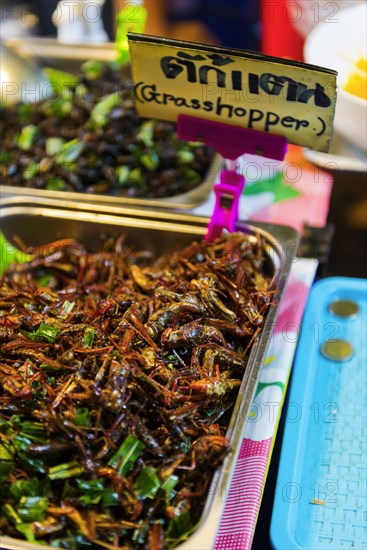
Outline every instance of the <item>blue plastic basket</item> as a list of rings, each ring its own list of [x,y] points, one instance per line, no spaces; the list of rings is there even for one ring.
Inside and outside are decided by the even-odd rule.
[[[366,342],[367,320],[366,312],[367,290],[367,281],[362,279],[330,278],[316,283],[311,292],[304,317],[295,360],[286,419],[270,533],[273,547],[278,550],[309,549],[341,549],[352,548],[362,550],[367,548],[367,457],[366,452],[367,430],[367,365]],[[334,339],[344,340],[353,345],[353,355],[343,361],[327,358],[321,353],[325,342]],[[339,300],[350,300],[358,304],[359,312],[352,317],[342,318],[329,311],[329,304]]]

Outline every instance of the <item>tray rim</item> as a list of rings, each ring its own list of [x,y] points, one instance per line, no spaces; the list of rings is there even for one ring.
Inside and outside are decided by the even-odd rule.
[[[264,327],[260,337],[255,340],[237,398],[227,432],[233,452],[227,456],[221,468],[215,472],[211,483],[213,487],[229,486],[238,454],[248,415],[272,332],[281,299],[299,240],[299,233],[291,228],[274,224],[239,221],[237,228],[245,232],[252,231],[264,236],[278,255],[281,266],[278,271],[277,289],[279,293],[278,301],[269,309]],[[79,214],[87,221],[93,224],[99,218],[100,223],[110,220],[122,225],[128,218],[132,224],[144,221],[151,227],[151,217],[157,218],[157,212],[148,212],[143,209],[125,210],[123,216],[119,208],[112,209],[105,207],[102,213],[96,205],[65,204],[53,200],[51,205],[46,199],[40,199],[29,205],[29,197],[18,197],[16,200],[9,198],[1,206],[0,213],[3,230],[4,222],[8,216],[21,213],[31,215],[33,211],[38,211],[40,215],[58,217],[61,210],[73,215],[73,219]],[[221,499],[217,491],[210,491],[196,529],[188,539],[176,548],[183,549],[211,548],[215,538],[226,499]],[[190,233],[194,228],[196,236],[205,234],[208,219],[182,213],[179,223],[175,213],[161,212],[158,227],[162,230],[162,224],[168,227],[180,227],[184,233]],[[42,546],[17,539],[0,536],[0,543],[5,542],[8,549],[51,550],[51,546]],[[290,243],[293,247],[290,254],[282,248]]]

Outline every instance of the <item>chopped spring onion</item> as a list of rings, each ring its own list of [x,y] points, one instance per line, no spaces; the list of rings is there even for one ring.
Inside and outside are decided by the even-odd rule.
[[[47,67],[47,68],[43,69],[43,72],[48,79],[54,92],[58,93],[65,88],[69,88],[74,87],[79,83],[79,78],[73,74],[63,71]]]
[[[119,166],[116,171],[117,173],[117,177],[119,186],[123,186],[127,183],[130,170],[127,166]]]
[[[18,501],[24,496],[34,497],[39,496],[46,497],[50,490],[50,483],[48,479],[40,480],[36,478],[32,478],[30,479],[20,479],[13,482],[10,487],[10,493],[13,498]]]
[[[63,118],[67,117],[70,113],[72,109],[72,102],[68,99],[64,97],[60,96],[52,100],[46,101],[42,104],[41,108],[45,115],[51,117]]]
[[[83,339],[84,346],[88,348],[91,348],[93,344],[95,336],[95,332],[93,328],[91,327],[87,327],[84,332]]]
[[[108,464],[116,469],[125,476],[129,472],[145,445],[130,434],[129,434],[121,445],[117,451],[109,461]]]
[[[148,154],[144,154],[140,157],[140,161],[144,166],[146,168],[149,170],[155,170],[159,165],[160,161],[159,157],[155,151],[152,151]]]
[[[62,147],[61,151],[55,156],[56,163],[61,164],[71,164],[77,160],[79,156],[82,152],[84,148],[84,143],[77,139],[73,139],[73,140],[66,142]]]
[[[28,523],[20,523],[15,526],[16,530],[24,535],[24,536],[28,542],[35,543],[36,539],[33,532],[32,524]]]
[[[182,165],[179,170],[179,173],[182,178],[188,183],[192,185],[196,185],[201,182],[201,178],[200,174],[190,167],[185,165]]]
[[[74,422],[77,426],[87,427],[91,426],[91,421],[90,414],[88,408],[82,407],[75,409],[75,413]]]
[[[194,160],[195,156],[193,152],[192,151],[182,150],[177,152],[178,159],[180,163],[185,164],[189,164]]]
[[[63,138],[57,137],[51,137],[47,138],[45,143],[46,147],[46,152],[48,156],[52,156],[59,153],[62,149],[65,142]]]
[[[48,476],[50,480],[62,479],[66,479],[77,476],[83,473],[84,469],[82,465],[74,460],[73,461],[55,466],[51,467],[48,472]]]
[[[33,333],[25,331],[22,331],[22,334],[26,336],[30,339],[34,341],[44,340],[50,343],[54,344],[59,331],[60,333],[59,329],[45,323],[41,323],[37,330]]]
[[[150,120],[146,121],[142,124],[140,129],[136,136],[137,140],[142,142],[145,146],[149,147],[153,145],[154,143],[154,131],[155,123],[153,120]]]
[[[109,119],[109,115],[113,108],[120,105],[122,101],[122,97],[121,93],[114,92],[114,93],[105,96],[96,104],[91,113],[91,123],[94,128],[103,128],[107,124]]]
[[[41,443],[45,441],[47,434],[44,425],[40,423],[31,421],[26,421],[21,424],[21,429],[19,433],[27,437],[32,441]]]
[[[168,528],[166,532],[167,540],[172,539],[176,541],[179,537],[180,540],[185,540],[192,531],[193,527],[190,516],[189,512],[185,509],[181,514],[173,518],[169,523]]]
[[[22,522],[21,518],[19,516],[12,505],[8,504],[4,504],[1,510],[3,515],[14,524],[21,524]]]
[[[100,61],[96,60],[87,60],[81,67],[81,68],[86,77],[91,80],[94,80],[98,78],[102,75],[104,66],[104,63]]]
[[[149,498],[153,498],[160,487],[160,481],[157,475],[157,470],[151,466],[147,466],[141,470],[134,484],[134,491],[137,497],[142,499]]]
[[[29,180],[31,179],[38,173],[39,167],[38,163],[31,161],[26,167],[23,173],[23,176],[25,180]]]
[[[31,124],[23,127],[19,136],[18,142],[18,146],[22,149],[26,151],[30,149],[32,145],[37,132],[37,128],[36,126]]]
[[[174,495],[173,489],[178,484],[179,480],[178,476],[174,475],[172,475],[164,481],[161,486],[162,489],[166,492],[167,500],[170,500]]]
[[[45,520],[45,512],[47,508],[48,504],[48,497],[32,496],[30,497],[26,496],[22,496],[20,500],[17,512],[22,521],[26,522],[41,521]]]
[[[138,168],[134,168],[136,169],[131,170],[128,176],[127,181],[128,183],[135,184],[142,182],[142,173],[140,169]]]
[[[10,474],[13,470],[15,466],[14,462],[10,460],[4,460],[0,459],[0,483],[6,482]]]
[[[46,185],[46,189],[49,190],[53,190],[60,191],[65,189],[65,182],[62,178],[56,177],[49,180]]]
[[[63,319],[67,317],[72,311],[75,306],[75,302],[65,301],[61,312],[61,316]]]

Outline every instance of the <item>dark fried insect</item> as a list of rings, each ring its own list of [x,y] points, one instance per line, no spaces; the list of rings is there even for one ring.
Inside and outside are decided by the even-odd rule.
[[[199,242],[173,254],[164,256],[144,268],[138,267],[143,253],[130,251],[121,237],[113,248],[108,245],[99,253],[90,253],[81,245],[69,239],[27,251],[32,259],[20,266],[14,265],[3,275],[0,287],[0,506],[1,510],[0,533],[32,542],[41,540],[59,548],[89,548],[164,549],[178,541],[197,522],[208,494],[211,477],[229,451],[229,443],[226,438],[229,414],[234,405],[253,340],[264,323],[265,308],[274,296],[273,281],[264,268],[263,242],[250,240],[244,234],[233,234],[211,243]]]

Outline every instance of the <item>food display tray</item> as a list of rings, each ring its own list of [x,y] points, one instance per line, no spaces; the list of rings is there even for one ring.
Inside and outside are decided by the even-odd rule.
[[[138,248],[150,250],[156,255],[171,252],[203,237],[206,232],[208,219],[187,215],[180,213],[178,221],[173,213],[163,212],[157,218],[157,213],[144,210],[122,210],[105,207],[101,209],[91,204],[62,204],[56,201],[50,202],[44,199],[30,200],[25,197],[4,200],[0,211],[2,232],[11,243],[14,234],[18,236],[28,245],[41,245],[56,239],[71,237],[97,250],[106,237],[116,237],[124,233],[129,244]],[[244,375],[227,433],[232,451],[226,458],[222,466],[215,474],[212,481],[213,487],[229,486],[239,451],[250,408],[274,325],[281,295],[285,286],[298,241],[298,233],[290,228],[277,225],[256,223],[249,225],[244,222],[238,222],[237,229],[255,237],[261,234],[266,240],[267,267],[275,278],[278,298],[269,309],[262,333],[254,342],[250,357]],[[208,549],[212,548],[225,502],[220,491],[210,490],[198,528],[185,542],[180,545],[180,549]],[[10,549],[46,549],[51,547],[37,545],[0,536],[0,547]]]
[[[170,209],[176,209],[189,210],[200,205],[206,201],[213,187],[220,172],[220,168],[222,160],[219,155],[215,155],[204,179],[194,188],[186,192],[171,196],[156,198],[136,198],[120,196],[112,194],[92,194],[77,192],[63,191],[43,190],[18,186],[0,185],[0,195],[1,199],[12,197],[21,197],[25,196],[34,199],[42,198],[50,200],[86,203],[95,205],[99,205],[139,207]]]
[[[341,549],[352,548],[360,550],[367,548],[366,507],[367,494],[366,490],[367,472],[366,456],[367,424],[366,412],[367,400],[366,346],[367,306],[367,279],[331,278],[318,282],[311,291],[301,329],[301,334],[297,350],[289,399],[292,410],[285,427],[271,526],[271,538],[274,549]]]

